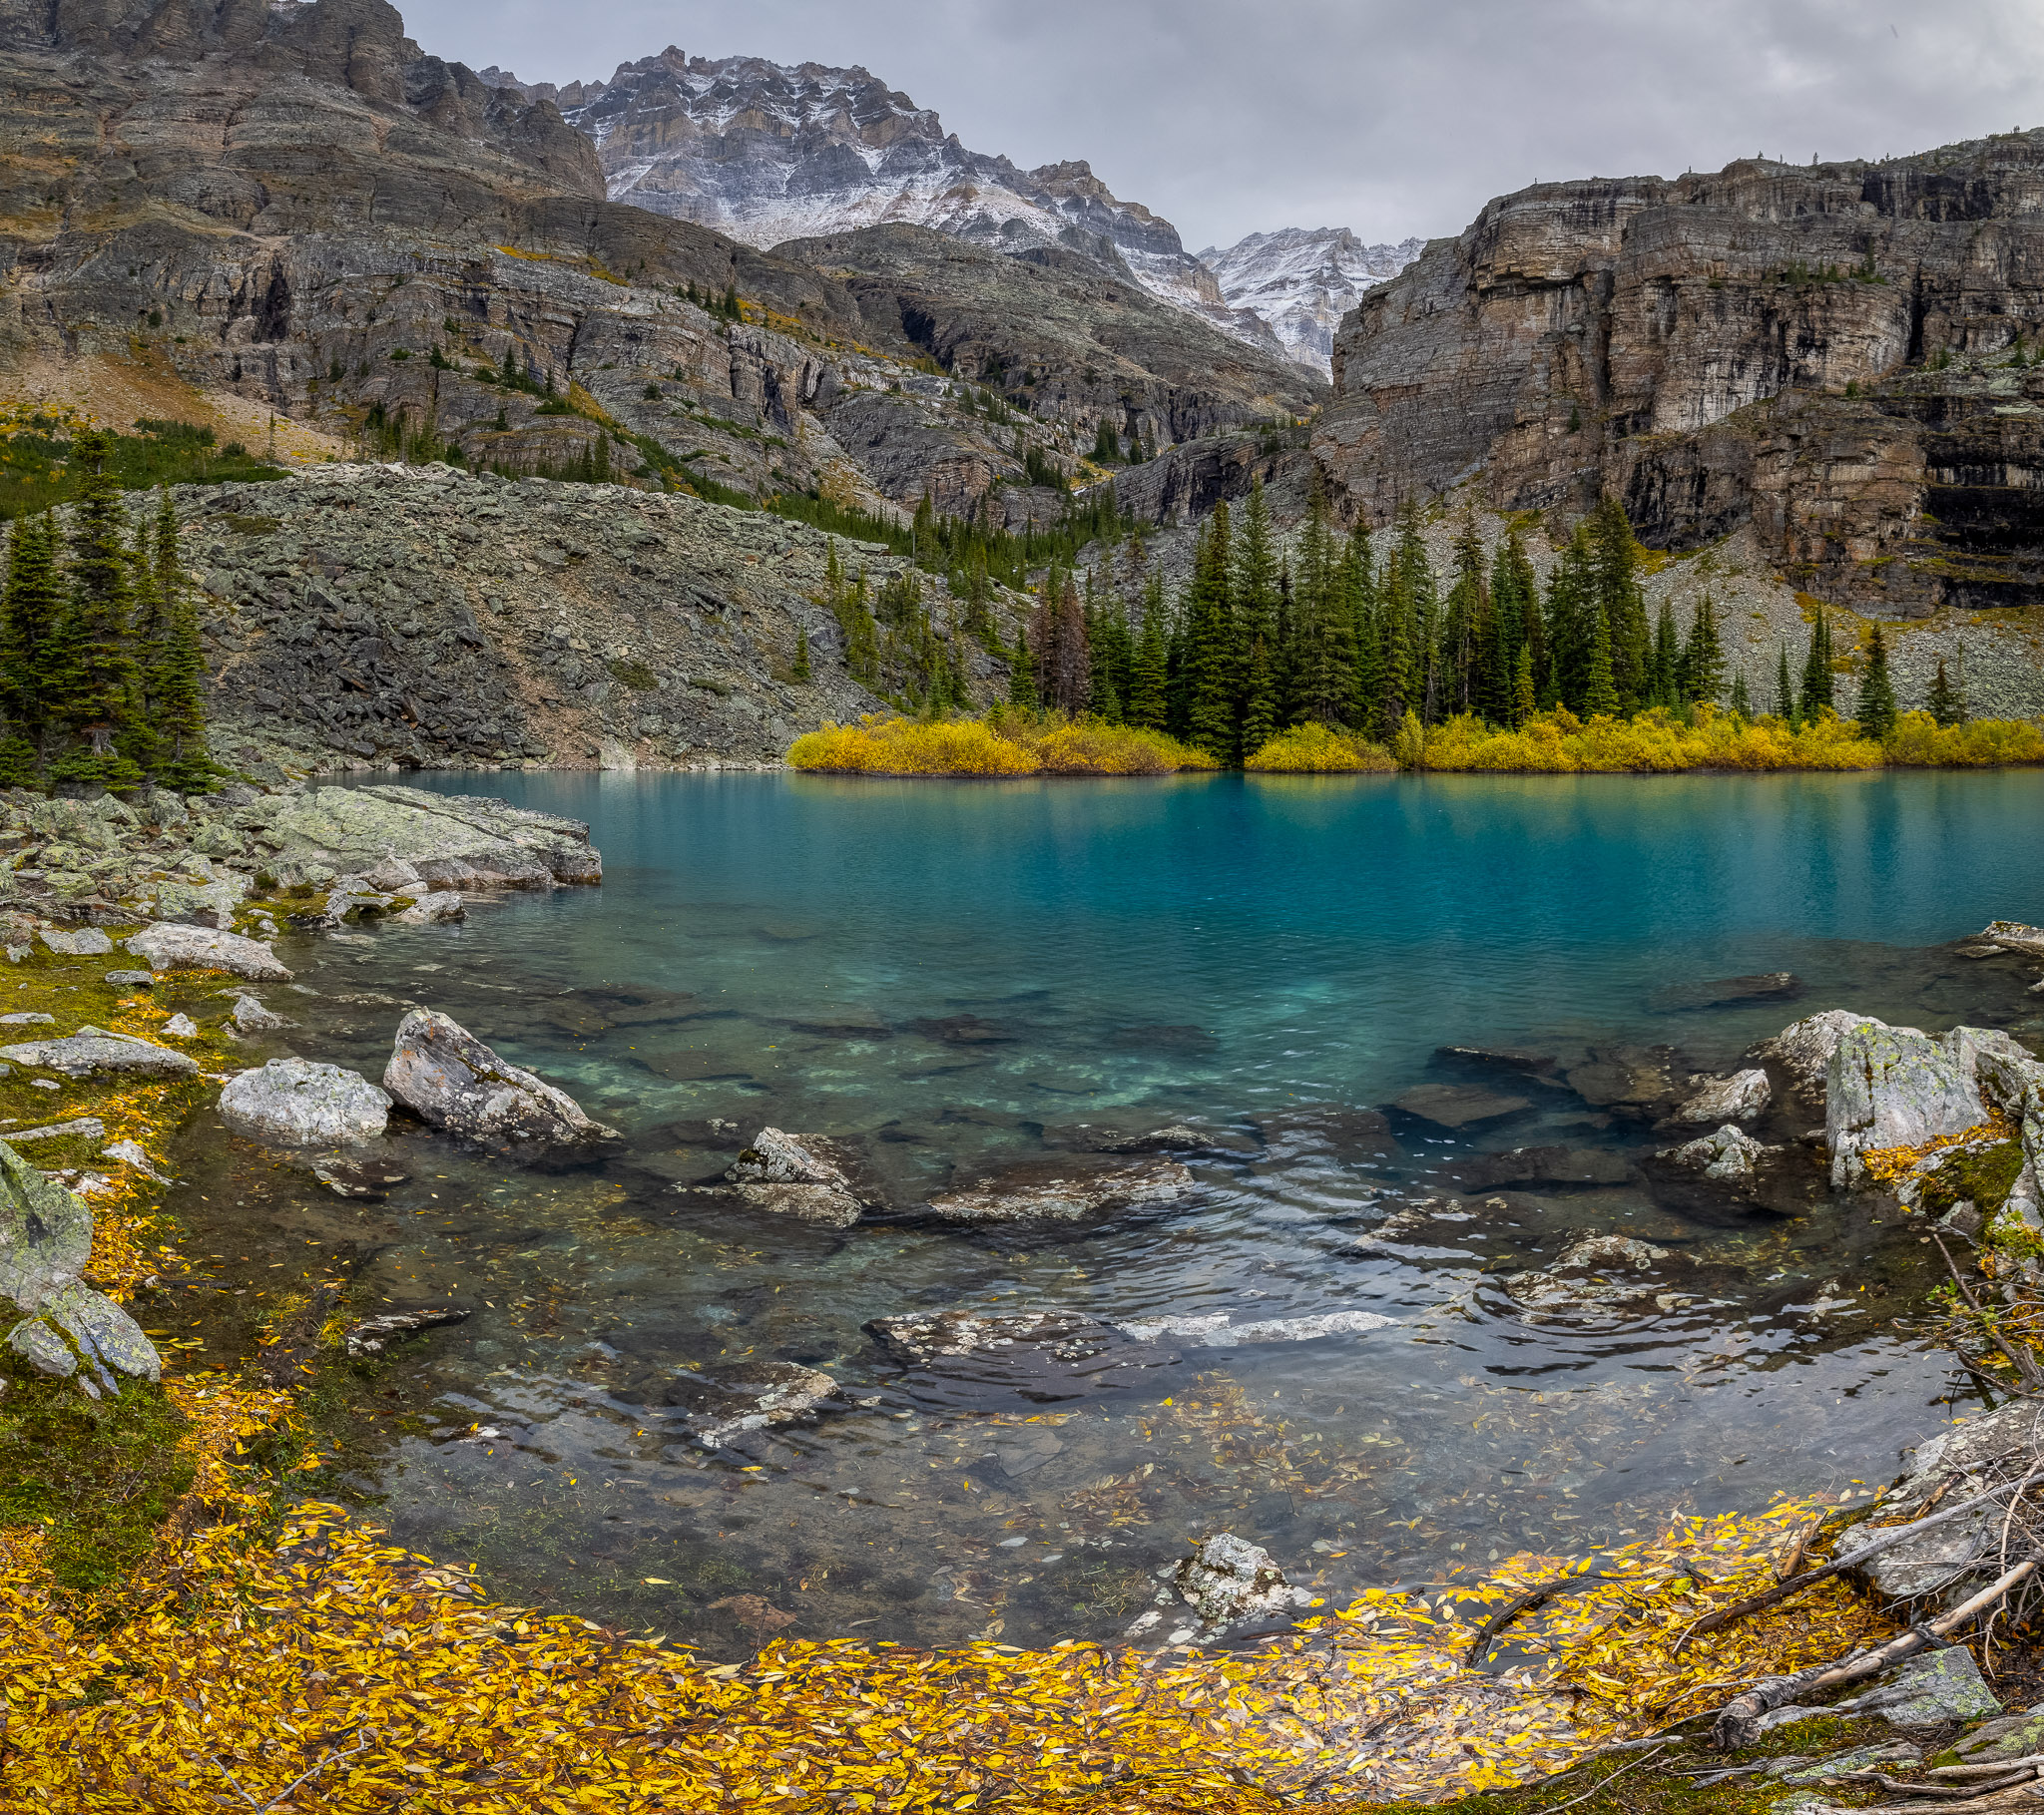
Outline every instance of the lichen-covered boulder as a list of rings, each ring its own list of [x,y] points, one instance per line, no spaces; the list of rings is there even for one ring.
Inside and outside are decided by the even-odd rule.
[[[84,1364],[110,1389],[117,1384],[110,1376],[120,1374],[156,1381],[161,1378],[161,1359],[153,1344],[127,1311],[105,1295],[76,1281],[46,1298],[40,1308],[43,1319],[69,1337]]]
[[[1704,1126],[1753,1121],[1770,1106],[1772,1091],[1765,1069],[1754,1068],[1728,1076],[1710,1078],[1672,1113],[1669,1121],[1681,1125]]]
[[[0,1057],[23,1066],[54,1070],[76,1079],[97,1074],[130,1074],[165,1077],[191,1077],[199,1075],[199,1064],[189,1056],[132,1036],[114,1033],[88,1026],[65,1038],[0,1047]]]
[[[504,1059],[446,1015],[432,1010],[413,1010],[400,1022],[382,1084],[391,1096],[432,1125],[481,1141],[559,1145],[580,1145],[617,1137],[617,1131],[592,1121],[566,1093]]]
[[[159,922],[126,939],[128,951],[147,960],[156,972],[184,969],[219,970],[255,981],[290,981],[292,973],[277,960],[268,946],[230,932]]]
[[[113,950],[113,941],[105,931],[95,927],[74,930],[44,929],[40,936],[44,945],[53,953],[74,956],[93,956],[105,954]]]
[[[1180,1597],[1196,1609],[1207,1628],[1222,1627],[1253,1616],[1271,1616],[1307,1603],[1312,1596],[1305,1590],[1291,1587],[1266,1550],[1228,1532],[1209,1536],[1180,1567],[1175,1577]]]
[[[385,1133],[390,1097],[359,1074],[333,1065],[287,1057],[238,1074],[223,1090],[219,1107],[224,1120],[237,1132],[259,1139],[297,1145],[328,1145],[372,1140]]]
[[[281,1031],[295,1025],[290,1020],[270,1010],[252,994],[240,993],[236,997],[229,1017],[236,1031],[245,1034]]]
[[[1737,1183],[1751,1180],[1770,1149],[1736,1127],[1727,1125],[1711,1134],[1659,1153],[1656,1157],[1714,1180]]]
[[[1845,1010],[1827,1010],[1792,1023],[1776,1036],[1757,1044],[1746,1057],[1764,1064],[1774,1064],[1782,1070],[1787,1091],[1810,1111],[1820,1111],[1824,1103],[1829,1062],[1838,1042],[1848,1029],[1861,1026],[1877,1028],[1886,1024]]]
[[[91,1252],[93,1215],[84,1202],[25,1159],[10,1144],[0,1140],[0,1291],[26,1312],[34,1309],[47,1295],[79,1276]]]
[[[465,921],[467,909],[459,892],[449,890],[432,892],[421,895],[410,906],[393,915],[393,925],[423,925]]]
[[[1900,1148],[1917,1148],[1981,1126],[1988,1118],[1978,1067],[1981,1053],[2026,1058],[2007,1036],[1990,1030],[1956,1028],[1939,1038],[1866,1020],[1844,1031],[1831,1053],[1826,1084],[1826,1142],[1831,1155],[1831,1183],[1838,1188],[1858,1187],[1868,1179],[1865,1154]]]

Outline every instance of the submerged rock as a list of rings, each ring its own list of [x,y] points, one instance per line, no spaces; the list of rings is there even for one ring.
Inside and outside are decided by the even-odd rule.
[[[718,1371],[713,1375],[681,1378],[669,1386],[665,1403],[684,1407],[692,1416],[695,1440],[709,1448],[721,1448],[743,1435],[807,1418],[844,1399],[838,1381],[825,1373],[783,1360],[761,1360]]]
[[[831,1142],[824,1136],[791,1134],[770,1127],[762,1129],[751,1145],[742,1150],[727,1173],[730,1194],[749,1208],[790,1216],[800,1221],[829,1228],[847,1228],[857,1221],[865,1204]]]
[[[989,1393],[1045,1402],[1142,1384],[1144,1371],[1176,1362],[1177,1350],[1137,1340],[1116,1326],[1084,1313],[1059,1310],[982,1312],[953,1308],[875,1318],[863,1327],[892,1358],[940,1379],[952,1397]]]
[[[357,1322],[344,1331],[343,1345],[348,1356],[359,1358],[384,1354],[391,1344],[426,1330],[457,1324],[470,1318],[471,1310],[448,1306],[435,1307],[382,1313]]]
[[[1619,1309],[1654,1299],[1662,1309],[1672,1309],[1689,1300],[1682,1294],[1657,1289],[1653,1281],[1612,1275],[1645,1273],[1659,1263],[1673,1257],[1672,1251],[1634,1238],[1611,1234],[1579,1238],[1549,1268],[1528,1270],[1503,1278],[1501,1289],[1533,1319],[1584,1309]]]
[[[1443,1046],[1435,1049],[1434,1057],[1439,1062],[1475,1070],[1500,1072],[1544,1079],[1558,1070],[1558,1059],[1554,1056],[1517,1049],[1505,1049],[1475,1046]]]
[[[1571,1067],[1565,1075],[1568,1086],[1590,1106],[1629,1118],[1655,1120],[1665,1115],[1685,1091],[1688,1074],[1674,1049],[1665,1046],[1649,1048],[1623,1044],[1593,1049],[1587,1063]]]
[[[307,1145],[329,1145],[372,1140],[385,1133],[391,1098],[359,1074],[336,1066],[294,1058],[282,1058],[238,1074],[223,1090],[219,1107],[224,1120],[237,1132],[260,1139]]]
[[[1232,1534],[1222,1533],[1206,1538],[1176,1572],[1175,1582],[1180,1597],[1195,1609],[1210,1630],[1255,1617],[1270,1617],[1309,1603],[1309,1591],[1291,1587],[1266,1550]]]
[[[1438,1127],[1455,1130],[1520,1114],[1532,1107],[1529,1098],[1505,1095],[1473,1086],[1436,1084],[1417,1087],[1395,1100],[1393,1107],[1405,1114]]]
[[[1625,1155],[1611,1148],[1588,1148],[1555,1145],[1516,1148],[1453,1161],[1448,1169],[1453,1176],[1478,1190],[1513,1184],[1606,1185],[1623,1183],[1632,1176],[1632,1168]]]
[[[242,993],[236,996],[229,1018],[237,1031],[246,1034],[280,1031],[295,1025],[292,1021],[270,1010],[252,994]]]
[[[1799,993],[1802,986],[1795,974],[1785,972],[1745,976],[1671,986],[1655,992],[1651,1000],[1655,1008],[1664,1011],[1697,1010],[1753,1002],[1788,999]]]
[[[1728,1125],[1708,1135],[1658,1153],[1654,1156],[1676,1167],[1688,1169],[1710,1179],[1731,1183],[1744,1183],[1756,1180],[1762,1163],[1773,1150],[1738,1128]]]
[[[198,1076],[200,1067],[191,1057],[138,1038],[88,1027],[67,1038],[0,1047],[0,1056],[16,1064],[58,1071],[76,1079],[103,1073],[169,1077]]]
[[[1132,1206],[1177,1200],[1193,1183],[1191,1171],[1180,1161],[1159,1157],[1101,1157],[1091,1165],[1077,1155],[1070,1158],[1024,1160],[978,1176],[963,1186],[931,1195],[927,1207],[943,1220],[966,1223],[1073,1222]]]
[[[1670,1123],[1697,1126],[1754,1121],[1769,1107],[1773,1094],[1765,1069],[1754,1068],[1728,1076],[1710,1078],[1670,1114]]]
[[[400,1022],[382,1084],[391,1096],[432,1125],[478,1140],[578,1145],[617,1137],[617,1131],[592,1121],[566,1093],[506,1061],[443,1013],[414,1009]]]
[[[293,974],[277,960],[268,946],[234,933],[159,922],[125,940],[128,951],[148,960],[155,972],[185,969],[219,970],[255,981],[289,981]]]
[[[1308,1341],[1336,1335],[1357,1334],[1397,1325],[1398,1319],[1374,1312],[1345,1310],[1296,1317],[1233,1322],[1227,1313],[1200,1314],[1118,1322],[1114,1327],[1139,1340],[1152,1341],[1166,1337],[1206,1346],[1235,1347]]]

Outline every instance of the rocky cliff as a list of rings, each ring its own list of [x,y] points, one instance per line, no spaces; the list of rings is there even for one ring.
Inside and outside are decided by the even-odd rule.
[[[1439,240],[1344,319],[1332,352],[1336,396],[1315,433],[1315,456],[1349,511],[1382,522],[1404,498],[1425,499],[1463,485],[1497,508],[1580,508],[1613,490],[1650,543],[1690,549],[1751,524],[1767,557],[1816,596],[1889,616],[2035,602],[2044,572],[2044,382],[2032,382],[2025,349],[2044,317],[2044,133],[2025,132],[1892,161],[1794,167],[1746,160],[1716,174],[1542,185],[1490,203],[1458,238]]]

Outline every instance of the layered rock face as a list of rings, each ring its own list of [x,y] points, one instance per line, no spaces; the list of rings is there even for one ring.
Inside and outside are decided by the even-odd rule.
[[[858,67],[786,66],[756,58],[692,59],[672,45],[660,55],[620,66],[608,82],[529,86],[494,68],[483,77],[536,100],[556,100],[596,147],[612,199],[712,227],[757,246],[888,224],[920,226],[1005,252],[1060,246],[1271,353],[1283,350],[1260,317],[1231,308],[1207,265],[1186,252],[1176,227],[1141,205],[1119,201],[1082,160],[1021,171],[1006,158],[971,152],[929,111]]]
[[[1492,202],[1459,237],[1437,241],[1345,318],[1332,351],[1336,397],[1315,434],[1315,455],[1351,512],[1384,522],[1404,498],[1424,499],[1466,482],[1499,508],[1583,508],[1605,490],[1620,494],[1644,538],[1672,548],[1690,548],[1751,524],[1764,550],[1796,583],[1834,602],[1891,614],[2035,601],[2044,571],[2044,516],[2034,504],[2044,463],[2044,393],[2010,357],[2044,319],[2044,230],[2035,209],[2044,178],[2044,134],[2026,132],[1884,163],[1792,167],[1747,160],[1712,175],[1542,185]]]
[[[1198,255],[1216,277],[1223,298],[1232,308],[1248,311],[1269,324],[1289,357],[1321,375],[1328,375],[1335,328],[1364,292],[1395,275],[1418,257],[1424,242],[1412,237],[1401,242],[1366,245],[1347,228],[1288,228],[1252,234],[1226,249],[1211,246]]]

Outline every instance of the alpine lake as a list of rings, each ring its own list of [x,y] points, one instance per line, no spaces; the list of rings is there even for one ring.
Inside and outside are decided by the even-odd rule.
[[[2036,964],[1968,958],[1954,941],[2044,904],[2044,773],[1763,777],[1241,778],[991,783],[625,773],[406,777],[590,821],[604,884],[474,901],[465,924],[283,939],[300,990],[264,992],[300,1024],[250,1060],[288,1050],[380,1076],[405,1008],[437,1007],[624,1134],[601,1158],[521,1164],[394,1119],[385,1197],[348,1199],[198,1120],[181,1135],[185,1244],[247,1318],[299,1274],[343,1279],[358,1310],[454,1304],[468,1320],[411,1340],[327,1395],[329,1492],[422,1553],[476,1564],[492,1592],[738,1658],[772,1636],[1025,1644],[1122,1635],[1194,1541],[1226,1530],[1265,1546],[1293,1583],[1337,1606],[1359,1590],[1479,1573],[1519,1551],[1582,1557],[1681,1513],[1759,1510],[1781,1493],[1855,1494],[1890,1477],[1902,1451],[1968,1407],[1964,1376],[1928,1339],[1926,1299],[1943,1265],[1908,1217],[1819,1199],[1797,1214],[1684,1208],[1646,1183],[1637,1160],[1674,1138],[1566,1082],[1618,1052],[1714,1074],[1797,1017],[1840,1006],[1933,1032],[1964,1021],[2044,1038]],[[865,1331],[868,1319],[947,1308],[1252,1323],[1360,1310],[1392,1322],[1309,1340],[1170,1343],[1145,1366],[1087,1376],[907,1366]],[[915,1209],[951,1179],[1179,1123],[1213,1132],[1183,1196],[1078,1223],[948,1226]],[[763,1126],[851,1140],[895,1207],[838,1232],[694,1196]],[[816,1414],[708,1445],[684,1387],[763,1358],[821,1370],[841,1391]],[[1646,1289],[1547,1303],[1507,1288],[1585,1238],[1613,1233],[1664,1249]],[[1603,1183],[1484,1185],[1484,1154],[1544,1144],[1602,1156]],[[1394,1107],[1427,1085],[1519,1104],[1457,1127]],[[1438,1055],[1456,1045],[1551,1058],[1540,1074],[1473,1070]],[[1796,982],[1758,999],[1716,985],[1769,972]]]

